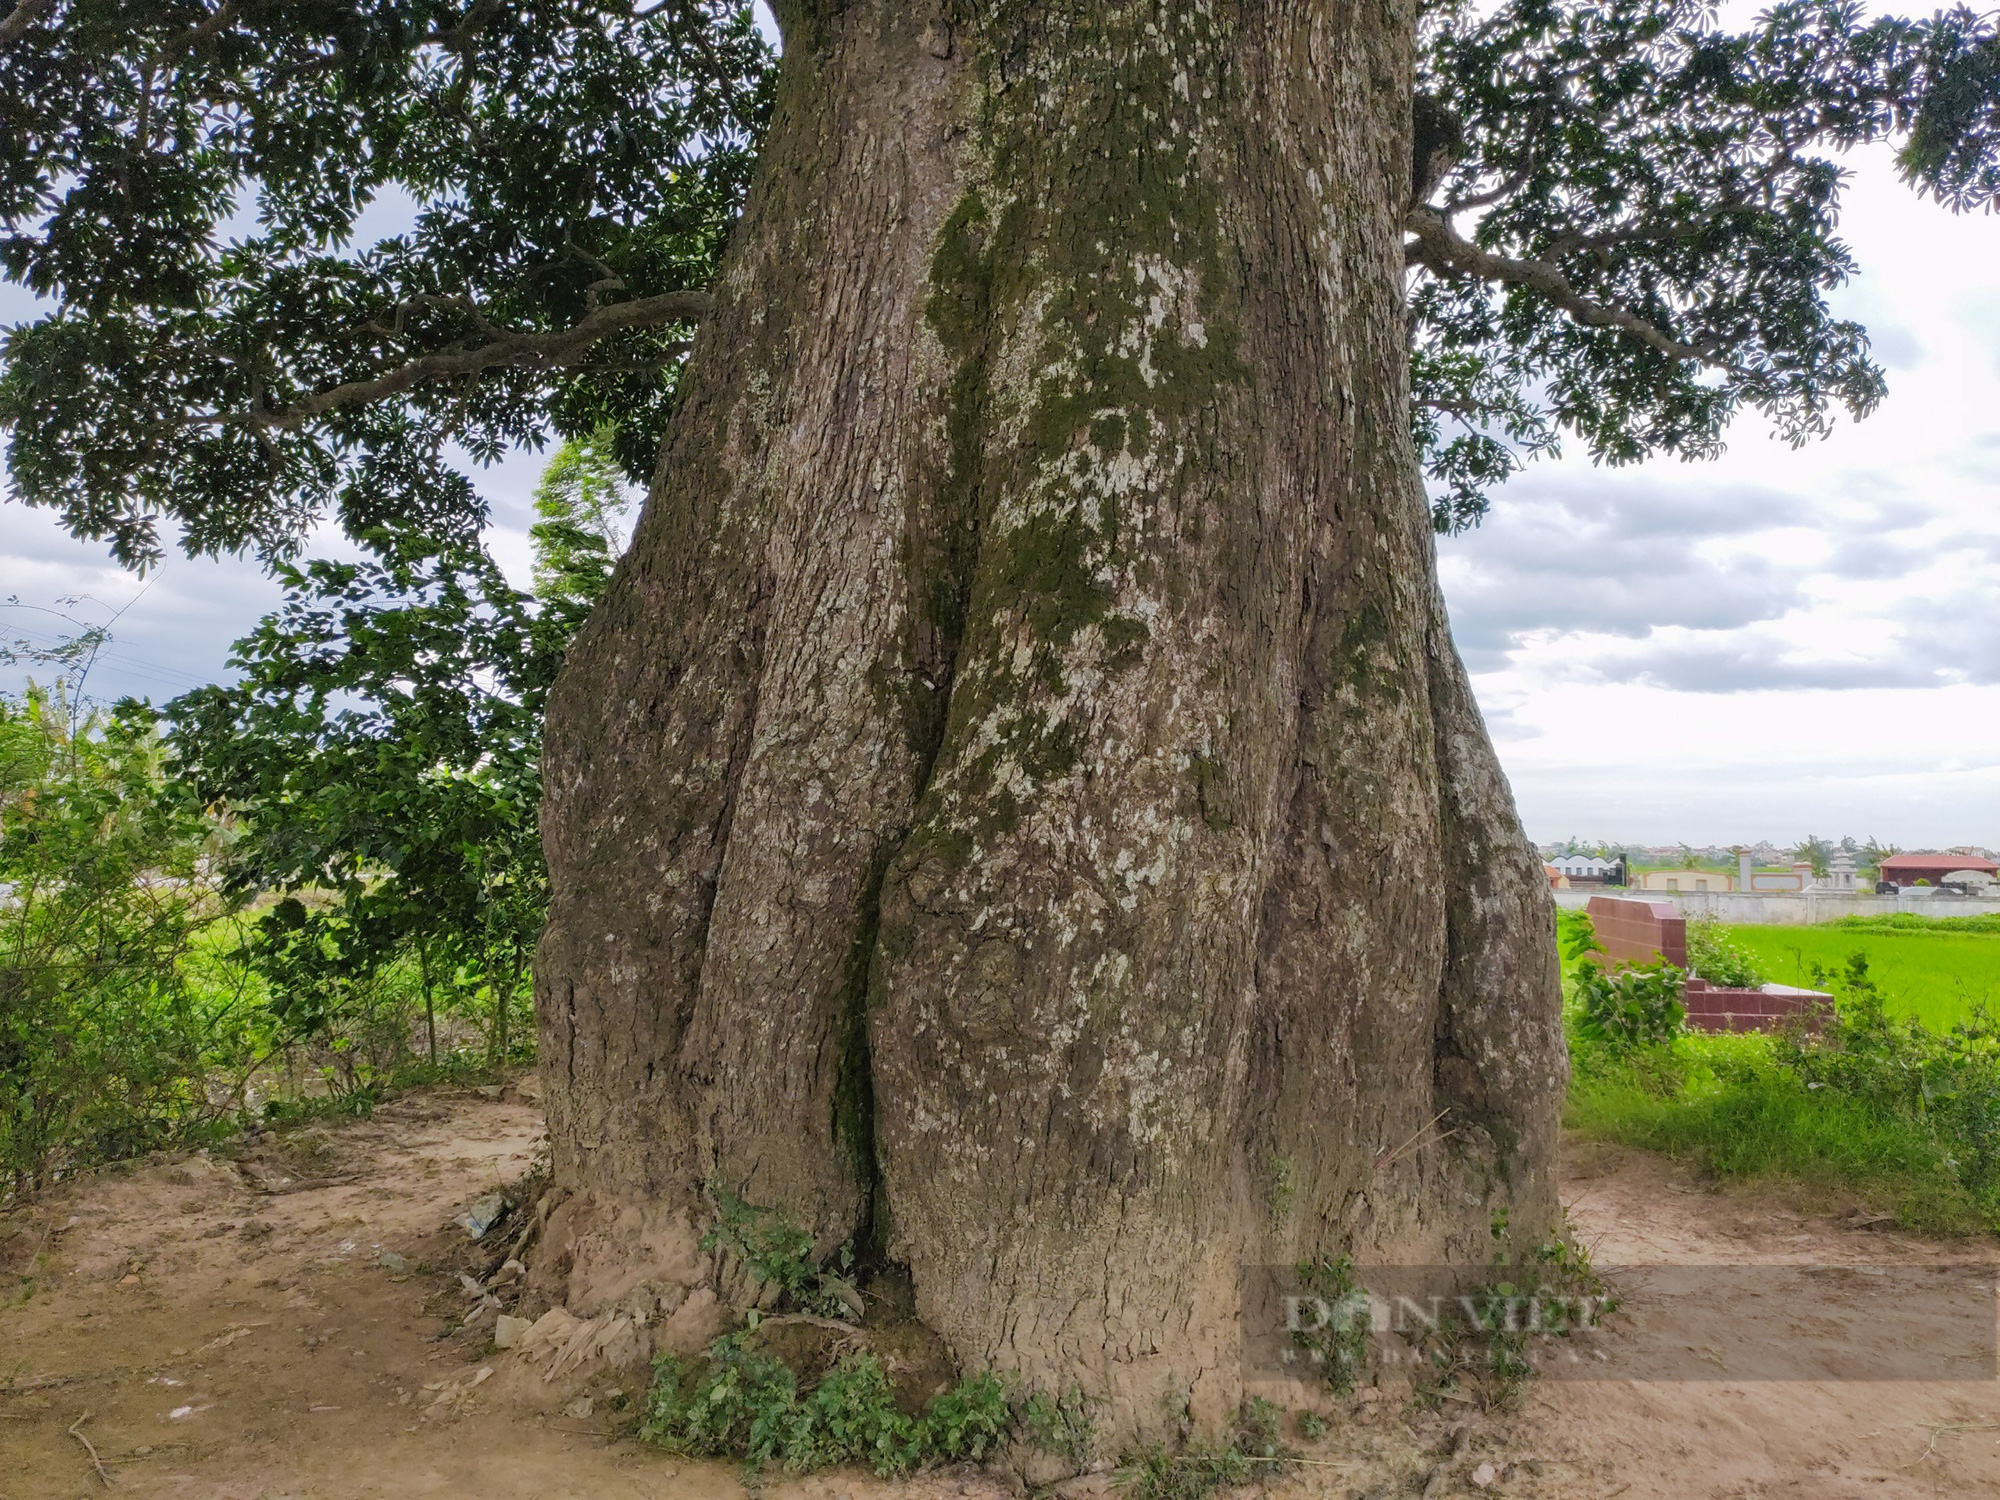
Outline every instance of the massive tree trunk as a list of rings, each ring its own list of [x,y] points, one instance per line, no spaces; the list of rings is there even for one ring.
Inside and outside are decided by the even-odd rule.
[[[1549,902],[1448,635],[1408,428],[1401,216],[1409,194],[1413,7],[1311,0],[1002,0],[937,8],[856,0],[790,8],[778,114],[631,551],[574,652],[549,718],[545,833],[556,899],[536,970],[559,1207],[551,1266],[575,1312],[617,1314],[682,1348],[717,1332],[745,1293],[696,1251],[714,1185],[910,1268],[919,1310],[963,1363],[1094,1396],[1108,1441],[1148,1429],[1180,1402],[1212,1421],[1239,1397],[1238,1269],[1325,1253],[1402,1260],[1485,1257],[1496,1209],[1532,1238],[1552,1225],[1556,1115],[1565,1072]]]

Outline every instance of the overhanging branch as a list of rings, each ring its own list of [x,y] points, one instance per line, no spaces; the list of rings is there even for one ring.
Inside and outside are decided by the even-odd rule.
[[[571,328],[544,333],[510,335],[471,349],[423,356],[370,379],[349,382],[306,397],[280,410],[257,411],[223,419],[267,429],[296,430],[336,409],[386,400],[421,384],[452,379],[501,368],[562,369],[579,363],[596,344],[618,333],[675,323],[700,321],[712,309],[710,294],[690,291],[665,294],[599,307]]]
[[[24,33],[41,17],[55,8],[57,0],[20,0],[0,21],[0,45],[11,43]]]
[[[1454,274],[1531,288],[1587,326],[1615,328],[1676,359],[1692,361],[1726,369],[1728,365],[1708,347],[1682,342],[1652,323],[1627,310],[1601,303],[1577,291],[1559,267],[1549,262],[1490,254],[1457,232],[1443,215],[1428,206],[1417,206],[1406,215],[1405,226],[1416,238],[1408,250],[1414,261],[1444,275]]]

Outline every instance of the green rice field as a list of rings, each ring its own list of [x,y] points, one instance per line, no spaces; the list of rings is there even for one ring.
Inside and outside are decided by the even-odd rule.
[[[1785,984],[1812,986],[1814,964],[1838,971],[1856,951],[1867,954],[1871,975],[1883,992],[1892,1013],[1915,1017],[1934,1029],[1947,1029],[1980,1004],[1990,1013],[2000,1014],[2000,921],[1974,918],[1955,923],[1921,918],[1892,918],[1814,926],[1744,925],[1726,928],[1731,942],[1753,954],[1770,980]]]

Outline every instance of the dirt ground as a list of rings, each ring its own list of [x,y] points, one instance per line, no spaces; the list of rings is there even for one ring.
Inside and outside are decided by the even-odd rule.
[[[619,1407],[637,1393],[634,1374],[588,1373],[557,1389],[491,1341],[492,1317],[454,1332],[472,1299],[456,1275],[489,1259],[452,1220],[478,1198],[530,1169],[541,1135],[536,1104],[511,1090],[406,1097],[363,1121],[263,1143],[242,1156],[192,1156],[75,1183],[0,1224],[0,1500],[68,1500],[103,1493],[217,1500],[333,1500],[369,1496],[464,1496],[490,1500],[640,1500],[742,1496],[738,1468],[673,1459],[619,1435]],[[1413,1412],[1391,1395],[1327,1405],[1333,1427],[1291,1474],[1265,1488],[1273,1500],[1475,1494],[1515,1497],[1868,1497],[2000,1495],[2000,1385],[1990,1379],[1877,1383],[1731,1380],[1724,1356],[1701,1344],[1715,1379],[1656,1383],[1538,1379],[1507,1414],[1449,1400],[1438,1413]],[[1565,1201],[1599,1265],[1620,1265],[1627,1324],[1649,1317],[1645,1268],[1721,1263],[1880,1266],[1997,1259],[1994,1244],[1940,1246],[1867,1227],[1851,1204],[1811,1207],[1705,1188],[1654,1157],[1573,1146],[1565,1168]],[[980,1472],[933,1474],[894,1484],[843,1472],[761,1484],[772,1500],[1000,1500],[1007,1487]],[[1717,1343],[1793,1332],[1782,1297],[1714,1332]]]

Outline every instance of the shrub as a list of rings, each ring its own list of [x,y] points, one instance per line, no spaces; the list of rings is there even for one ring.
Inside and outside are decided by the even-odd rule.
[[[1696,1161],[1720,1177],[1782,1176],[1816,1187],[1859,1189],[1884,1196],[1907,1227],[1956,1234],[2000,1226],[2000,1027],[1982,1012],[1944,1032],[1889,1014],[1863,955],[1855,953],[1839,971],[1816,970],[1811,978],[1836,996],[1836,1023],[1819,1035],[1799,1029],[1774,1035],[1682,1036],[1669,1048],[1621,1052],[1584,1036],[1572,1016],[1572,1086],[1564,1123],[1571,1128]]]
[[[640,1429],[641,1437],[673,1452],[694,1456],[742,1458],[753,1470],[776,1464],[800,1474],[844,1463],[864,1463],[885,1478],[939,1462],[981,1459],[992,1452],[1015,1423],[1003,1381],[991,1372],[970,1377],[932,1399],[918,1416],[901,1412],[879,1360],[871,1353],[847,1353],[803,1396],[793,1371],[770,1353],[749,1345],[741,1332],[717,1340],[697,1365],[668,1355],[657,1359]]]
[[[1616,1056],[1668,1042],[1681,1033],[1686,1016],[1682,1001],[1683,975],[1674,966],[1662,963],[1608,973],[1593,961],[1583,961],[1573,971],[1578,1013],[1574,1026],[1579,1035],[1599,1043]]]
[[[169,794],[159,774],[160,751],[144,713],[81,711],[56,694],[33,688],[19,698],[0,697],[0,1173],[9,1191],[23,1194],[65,1170],[175,1142],[213,1123],[222,1111],[205,1089],[206,1052],[230,1022],[230,1010],[189,986],[182,966],[199,936],[222,911],[207,880],[205,856],[217,831],[201,810]]]
[[[1762,985],[1768,977],[1759,967],[1753,955],[1728,940],[1725,926],[1714,918],[1705,916],[1689,921],[1686,930],[1688,972],[1718,986],[1752,988]]]

